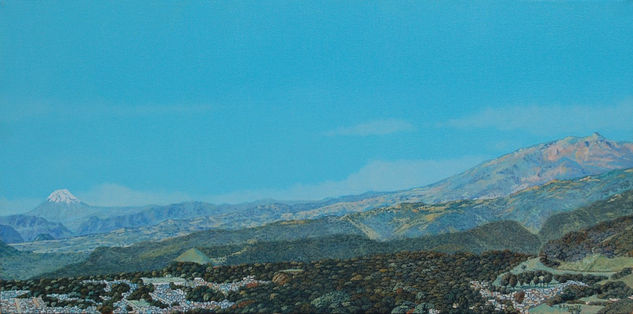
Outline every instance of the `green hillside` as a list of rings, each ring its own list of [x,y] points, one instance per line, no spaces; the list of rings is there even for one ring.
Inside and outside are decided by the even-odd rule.
[[[180,262],[190,262],[203,265],[203,264],[207,264],[212,262],[211,261],[206,255],[196,248],[192,248],[184,252],[173,261]]]
[[[338,218],[327,217],[322,219],[302,221],[290,221],[274,223],[259,227],[236,230],[209,230],[193,233],[188,235],[155,242],[141,242],[128,247],[101,247],[94,250],[90,255],[87,260],[78,265],[61,270],[60,273],[101,273],[113,271],[133,271],[163,267],[187,250],[194,247],[198,248],[242,244],[251,242],[294,240],[298,239],[319,237],[337,234],[363,234],[351,224]]]
[[[504,221],[489,224],[464,232],[401,240],[395,240],[383,242],[373,240],[360,236],[338,235],[320,238],[306,239],[291,241],[264,242],[230,247],[214,247],[203,249],[209,256],[217,258],[227,264],[232,265],[248,263],[294,261],[312,261],[327,258],[342,259],[375,254],[390,253],[405,251],[434,251],[447,253],[460,252],[480,253],[495,250],[513,249],[513,251],[530,254],[536,253],[540,244],[537,237],[515,222]]]
[[[539,233],[539,235],[544,242],[562,237],[566,233],[582,229],[596,224],[605,221],[628,215],[633,215],[633,189],[619,194],[614,195],[605,200],[598,201],[588,206],[580,208],[576,210],[551,216],[545,223]]]
[[[618,256],[623,257],[633,257],[633,216],[626,216],[612,220],[606,221],[584,229],[567,233],[559,239],[549,241],[542,247],[541,254],[552,260],[571,262],[580,261],[586,258],[597,254],[611,258]]]
[[[53,271],[61,267],[84,260],[88,255],[84,253],[45,253],[41,254],[29,252],[19,251],[1,242],[0,243],[0,279],[25,279],[45,273]]]
[[[182,253],[194,247],[198,249],[216,263],[231,264],[288,261],[310,261],[328,258],[346,258],[381,253],[389,253],[401,251],[416,251],[427,250],[445,252],[454,252],[458,251],[480,253],[485,251],[509,249],[525,253],[536,253],[540,245],[539,238],[515,222],[504,221],[488,224],[469,231],[411,239],[382,242],[369,239],[360,234],[353,235],[335,234],[317,237],[305,236],[294,240],[268,241],[262,238],[257,241],[247,241],[240,244],[202,246],[206,240],[203,236],[209,236],[208,232],[195,234],[195,239],[183,239],[136,245],[132,248],[103,248],[95,251],[85,262],[65,267],[47,276],[71,276],[157,269],[164,267]]]

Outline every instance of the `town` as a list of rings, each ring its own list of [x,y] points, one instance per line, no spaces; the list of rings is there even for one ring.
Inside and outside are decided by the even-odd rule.
[[[252,276],[248,276],[239,281],[227,283],[218,283],[208,282],[199,277],[189,280],[177,277],[142,278],[143,285],[152,285],[153,291],[149,293],[152,299],[168,306],[163,308],[150,304],[145,299],[134,300],[128,299],[140,286],[128,280],[83,280],[83,284],[99,284],[104,285],[104,292],[110,292],[115,285],[125,285],[129,287],[128,291],[121,294],[122,298],[113,303],[112,313],[126,313],[130,312],[141,313],[159,313],[182,312],[197,309],[214,310],[230,308],[234,303],[227,300],[198,302],[188,300],[186,292],[182,289],[194,289],[198,287],[207,287],[226,295],[231,292],[238,291],[244,287],[253,287],[264,284],[269,284],[269,281],[258,281]],[[99,309],[100,303],[89,299],[80,300],[77,296],[70,294],[48,294],[44,297],[40,296],[28,298],[21,297],[29,292],[28,290],[11,290],[0,292],[0,307],[1,313],[99,313],[104,311]],[[89,302],[93,304],[86,307],[72,306],[54,306],[64,301],[71,302],[75,301]],[[62,301],[48,304],[44,298]],[[100,296],[104,302],[109,301],[109,297]]]

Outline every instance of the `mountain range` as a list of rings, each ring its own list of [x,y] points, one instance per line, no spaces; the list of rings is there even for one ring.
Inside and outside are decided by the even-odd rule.
[[[120,272],[127,266],[139,271],[163,267],[188,249],[197,248],[211,258],[215,264],[278,261],[296,254],[296,258],[304,256],[306,260],[338,257],[344,258],[372,253],[394,252],[400,250],[431,250],[445,252],[465,251],[474,252],[505,249],[535,254],[541,245],[556,236],[551,230],[564,230],[571,232],[582,229],[585,225],[576,221],[575,217],[595,217],[596,222],[586,221],[589,225],[606,220],[633,214],[633,187],[625,191],[583,207],[551,216],[543,222],[540,230],[530,231],[517,221],[509,220],[488,221],[464,230],[434,234],[411,232],[406,234],[407,238],[394,236],[394,231],[406,224],[407,219],[427,221],[424,216],[416,219],[415,211],[422,205],[415,203],[397,205],[392,207],[338,217],[333,216],[311,220],[284,221],[253,228],[234,230],[207,230],[161,241],[137,243],[128,247],[101,247],[93,251],[85,262],[67,267],[57,274],[64,274]],[[397,214],[400,209],[406,214],[388,221],[376,221],[374,226],[383,226],[378,230],[368,231],[367,227],[359,227],[358,217],[375,211],[382,213],[386,211]],[[563,204],[571,200],[583,199],[572,193],[562,193],[551,197]],[[596,182],[592,180],[564,180],[556,184],[569,191],[580,182]],[[618,178],[622,173],[631,174],[633,170],[620,170],[601,175],[606,178]],[[545,194],[551,187],[539,187],[525,191],[542,190]],[[529,201],[531,194],[526,194],[523,200]],[[450,202],[444,204],[456,204],[460,202]],[[383,237],[371,237],[378,234]]]
[[[59,223],[56,230],[27,230],[21,225],[6,223],[8,217],[0,218],[0,222],[16,230],[25,241],[32,241],[40,234],[48,234],[56,239],[100,233],[116,232],[147,228],[160,225],[174,232],[154,230],[157,234],[167,237],[210,228],[235,229],[258,226],[277,221],[288,220],[313,219],[331,215],[338,216],[406,203],[445,204],[434,209],[432,205],[425,205],[421,217],[432,218],[433,225],[416,227],[423,235],[467,229],[492,220],[506,219],[516,219],[533,230],[537,229],[547,216],[560,211],[589,203],[625,189],[628,183],[623,183],[623,188],[599,187],[577,194],[586,201],[573,201],[566,205],[542,204],[545,209],[529,208],[503,213],[509,206],[503,204],[503,198],[522,190],[556,180],[563,180],[600,174],[611,170],[633,167],[633,143],[611,141],[596,133],[587,137],[571,137],[522,149],[483,163],[471,169],[428,186],[402,191],[383,193],[368,193],[361,195],[334,198],[312,202],[292,202],[262,201],[232,205],[228,204],[217,205],[201,202],[190,202],[161,206],[119,207],[101,207],[89,205],[81,201],[65,189],[54,191],[41,205],[21,216],[39,217],[53,223]],[[364,225],[379,215],[379,222],[385,221],[389,209],[385,209],[382,214],[372,212],[364,216],[359,223]],[[460,219],[463,211],[455,210],[455,206],[475,209],[467,211],[470,218]],[[411,228],[404,226],[395,233],[406,235]],[[437,208],[447,206],[452,210],[445,210],[438,214]],[[514,203],[520,196],[504,200]],[[383,238],[391,236],[384,234],[373,237]],[[551,196],[548,201],[557,202]]]
[[[575,209],[633,189],[633,169],[624,169],[611,171],[600,175],[588,176],[571,180],[558,180],[539,186],[526,189],[507,196],[493,199],[465,200],[434,204],[414,203],[405,203],[359,212],[355,212],[338,217],[334,216],[295,221],[309,221],[313,223],[327,225],[336,221],[339,226],[346,226],[337,233],[346,234],[362,234],[370,239],[383,241],[404,238],[409,238],[468,230],[487,223],[504,220],[512,220],[518,222],[532,232],[538,232],[544,225],[550,228],[546,223],[549,217]],[[134,228],[121,229],[102,234],[70,238],[42,243],[35,242],[14,245],[22,250],[28,250],[42,253],[59,252],[88,252],[100,246],[127,246],[144,241],[155,241],[210,229],[235,234],[254,225],[240,224],[238,219],[232,220],[238,222],[233,228],[225,228],[217,217],[200,217],[195,219],[168,220],[156,225]],[[253,222],[257,217],[244,217],[244,221]],[[293,231],[276,229],[272,232],[288,233]]]
[[[401,203],[396,205],[343,216],[372,239],[388,239],[426,235],[467,230],[488,222],[503,220],[514,220],[533,232],[538,232],[548,218],[554,214],[569,211],[607,197],[633,189],[633,169],[612,170],[603,174],[568,180],[555,180],[543,185],[529,188],[512,194],[508,196],[491,199],[464,200],[433,204],[415,203]]]
[[[283,202],[268,200],[239,204],[212,204],[201,202],[187,202],[169,205],[151,205],[136,207],[99,207],[86,204],[64,189],[53,192],[44,203],[24,215],[0,217],[0,235],[17,243],[21,238],[27,242],[10,244],[22,252],[46,253],[58,259],[61,267],[69,261],[67,254],[90,254],[85,261],[65,268],[59,274],[80,269],[87,271],[92,267],[101,271],[118,271],[162,267],[188,250],[206,255],[216,264],[280,260],[294,254],[310,259],[333,256],[346,257],[379,252],[393,252],[399,249],[482,252],[487,249],[521,248],[521,252],[535,253],[543,243],[597,222],[633,213],[628,201],[633,193],[633,144],[608,140],[598,134],[586,137],[571,137],[522,149],[483,163],[471,169],[428,186],[393,192],[368,193],[309,202]],[[495,228],[505,231],[512,241],[497,242]],[[304,249],[312,248],[313,254]]]
[[[386,240],[431,235],[468,230],[493,221],[510,220],[516,221],[533,232],[538,232],[550,216],[575,209],[633,188],[633,170],[625,170],[633,166],[633,143],[611,141],[596,133],[587,137],[571,137],[522,149],[478,165],[471,169],[428,186],[393,192],[368,193],[315,201],[282,202],[269,200],[238,204],[213,204],[201,202],[187,202],[169,205],[152,205],[133,207],[102,207],[85,204],[66,189],[56,190],[41,204],[25,214],[0,217],[0,234],[5,241],[22,250],[32,250],[38,252],[87,252],[99,246],[127,246],[141,241],[166,239],[208,229],[237,231],[283,221],[339,221],[352,231],[344,234],[361,234],[371,239]]]

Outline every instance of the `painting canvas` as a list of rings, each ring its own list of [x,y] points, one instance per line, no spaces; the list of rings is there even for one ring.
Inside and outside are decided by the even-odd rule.
[[[0,313],[633,313],[633,2],[625,0],[465,1],[198,1],[1,1],[0,6]]]

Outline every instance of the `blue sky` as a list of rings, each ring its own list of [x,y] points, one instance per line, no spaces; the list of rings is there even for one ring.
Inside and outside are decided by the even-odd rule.
[[[311,199],[376,190],[394,190],[427,184],[518,148],[571,135],[589,135],[596,130],[611,139],[633,141],[633,1],[190,1],[182,2],[38,1],[1,1],[0,10],[0,213],[12,213],[31,208],[56,188],[68,188],[88,203],[107,205],[166,203],[192,199],[235,202],[271,197],[281,199]]]

